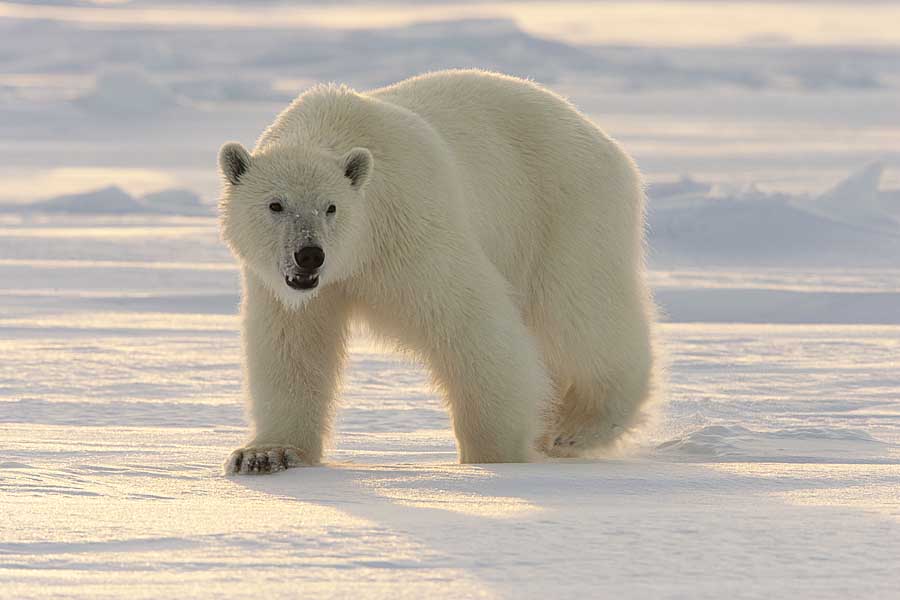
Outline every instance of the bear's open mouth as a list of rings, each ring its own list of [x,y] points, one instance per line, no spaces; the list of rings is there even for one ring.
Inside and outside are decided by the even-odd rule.
[[[305,272],[307,271],[298,271],[285,276],[285,283],[291,288],[297,290],[307,290],[315,288],[319,282],[318,271]]]

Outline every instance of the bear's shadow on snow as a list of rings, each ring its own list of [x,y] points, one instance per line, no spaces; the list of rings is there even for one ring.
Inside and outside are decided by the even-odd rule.
[[[555,487],[556,477],[546,468],[559,465],[538,464],[463,465],[448,462],[440,464],[400,463],[393,465],[330,463],[324,466],[298,468],[275,474],[260,476],[234,476],[229,478],[232,483],[256,492],[304,503],[310,503],[342,510],[356,517],[375,522],[392,529],[407,531],[418,529],[415,524],[439,521],[503,520],[553,510],[557,494],[547,489]],[[571,477],[571,467],[586,466],[596,461],[579,461],[566,469]],[[569,491],[583,486],[569,484]]]
[[[429,465],[407,463],[395,465],[330,464],[326,466],[298,468],[275,474],[260,476],[233,476],[229,480],[238,486],[282,500],[296,500],[298,517],[310,509],[309,504],[339,510],[353,519],[367,522],[369,535],[401,535],[422,550],[415,562],[418,567],[425,563],[441,566],[456,562],[461,549],[470,544],[472,531],[496,530],[524,516],[541,515],[543,527],[560,526],[539,499],[540,494],[515,493],[531,479],[521,475],[512,479],[505,477],[512,470],[526,469],[535,465],[505,465],[501,467],[451,464]],[[341,522],[324,524],[340,528]],[[302,531],[296,531],[299,540],[303,538]],[[475,543],[489,543],[488,537]]]
[[[443,463],[362,464],[330,463],[324,466],[292,469],[272,475],[230,477],[229,482],[280,501],[296,501],[297,523],[307,523],[303,513],[315,513],[324,506],[365,522],[363,535],[390,539],[398,534],[415,548],[416,559],[388,559],[384,564],[399,568],[431,566],[443,568],[470,568],[472,556],[484,552],[502,556],[508,564],[522,566],[538,556],[567,556],[575,546],[597,544],[597,539],[618,539],[624,529],[644,527],[648,509],[661,518],[655,526],[676,536],[683,526],[683,510],[659,513],[660,506],[676,506],[699,493],[707,501],[740,497],[739,507],[752,495],[770,499],[773,494],[821,487],[821,481],[804,477],[779,479],[722,471],[711,464],[691,464],[636,458],[601,458],[593,459],[560,459],[537,463],[474,465]],[[335,536],[360,535],[358,523],[350,525],[338,520],[332,523],[314,522],[329,527]],[[714,535],[724,524],[716,519],[706,525],[708,535]],[[293,530],[298,545],[307,543],[302,528]],[[810,507],[794,507],[790,510],[809,511]]]
[[[759,492],[767,484],[756,477],[710,475],[709,467],[701,465],[683,465],[673,472],[667,464],[622,458],[597,458],[593,459],[560,459],[539,463],[477,465],[405,463],[390,465],[331,463],[324,466],[298,468],[271,475],[230,477],[230,482],[259,493],[342,510],[354,516],[405,532],[422,530],[415,524],[448,523],[463,526],[474,521],[512,522],[524,519],[545,523],[571,521],[572,507],[582,503],[593,504],[607,498],[612,506],[629,496],[657,497],[694,491],[699,484],[710,490],[721,484],[723,493],[733,493],[737,487]]]
[[[494,554],[502,547],[505,561],[519,566],[532,563],[542,553],[561,554],[571,550],[567,545],[584,535],[582,515],[566,503],[572,494],[583,496],[594,492],[604,471],[586,460],[573,464],[533,464],[474,465],[406,463],[393,465],[340,464],[292,469],[272,475],[230,477],[231,483],[270,497],[281,505],[286,499],[295,501],[298,522],[305,523],[304,513],[321,514],[321,506],[346,514],[352,525],[337,517],[333,523],[316,521],[316,526],[323,526],[340,544],[346,535],[380,538],[392,549],[399,538],[404,542],[396,548],[400,555],[386,555],[377,562],[383,568],[470,568],[475,547]],[[298,546],[309,543],[301,525],[290,532]],[[556,475],[551,469],[558,466],[566,467]],[[318,527],[309,533],[317,536]]]
[[[504,476],[516,470],[535,468],[535,464],[491,465],[462,465],[448,462],[439,464],[399,463],[393,465],[379,464],[328,463],[322,466],[294,468],[280,473],[264,475],[230,476],[229,481],[257,492],[304,502],[317,503],[341,508],[361,505],[402,505],[405,511],[411,504],[425,504],[422,498],[444,494],[447,498],[463,495],[472,502],[481,499],[488,501],[499,496],[508,497],[526,481],[521,476],[509,479]],[[529,501],[525,497],[514,500]]]

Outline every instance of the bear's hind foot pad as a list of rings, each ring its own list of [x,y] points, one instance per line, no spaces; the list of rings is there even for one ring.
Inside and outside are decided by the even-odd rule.
[[[307,464],[303,459],[302,451],[293,446],[281,446],[269,445],[265,446],[250,446],[234,450],[223,467],[226,475],[264,474],[278,472],[289,468],[303,466]]]

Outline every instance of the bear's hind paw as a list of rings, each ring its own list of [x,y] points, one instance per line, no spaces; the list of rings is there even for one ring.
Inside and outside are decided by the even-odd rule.
[[[269,445],[265,446],[249,446],[235,450],[229,457],[224,466],[225,475],[267,474],[306,464],[299,449],[293,446],[280,446]]]
[[[555,458],[574,458],[580,456],[585,449],[583,439],[577,435],[561,433],[556,435],[545,435],[540,441],[538,447],[545,455]]]

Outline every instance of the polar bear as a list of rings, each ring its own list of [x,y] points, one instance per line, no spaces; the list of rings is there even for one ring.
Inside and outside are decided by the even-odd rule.
[[[246,385],[253,428],[252,440],[226,460],[226,473],[263,473],[320,462],[330,425],[351,319],[364,319],[372,330],[422,358],[448,405],[461,463],[524,462],[545,455],[569,457],[608,446],[645,421],[654,389],[653,308],[644,268],[644,194],[638,170],[624,150],[561,97],[529,81],[483,71],[446,71],[427,74],[367,93],[332,85],[315,87],[298,97],[262,135],[251,153],[234,141],[220,148],[219,164],[224,180],[220,203],[221,233],[243,269],[242,334]]]

